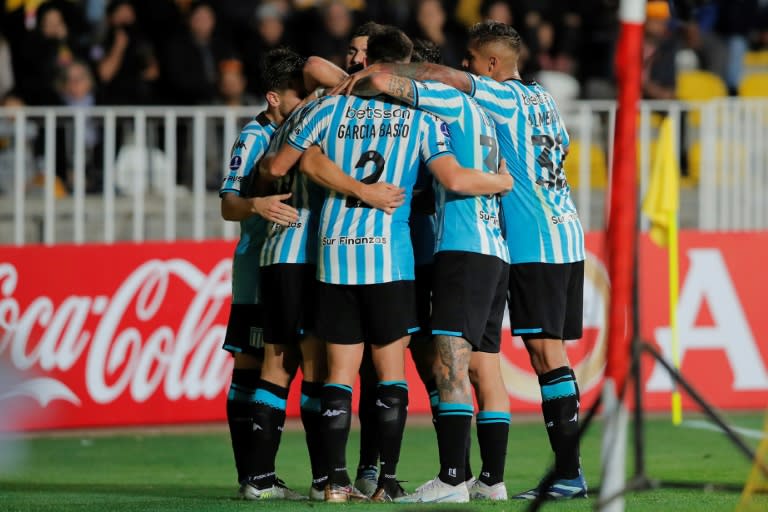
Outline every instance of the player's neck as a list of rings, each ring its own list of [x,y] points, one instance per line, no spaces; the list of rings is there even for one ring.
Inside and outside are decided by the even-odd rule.
[[[500,69],[498,71],[494,72],[492,78],[499,82],[503,82],[509,80],[521,80],[521,77],[518,68],[516,67]]]
[[[278,126],[281,125],[284,119],[280,112],[278,108],[272,107],[268,107],[265,113],[266,117],[273,123]]]

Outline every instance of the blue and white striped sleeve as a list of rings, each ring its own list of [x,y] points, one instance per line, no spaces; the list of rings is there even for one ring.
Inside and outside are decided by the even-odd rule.
[[[421,82],[413,80],[412,82],[414,91],[414,106],[421,109],[436,115],[447,122],[453,122],[461,119],[464,112],[466,101],[466,96],[461,91],[440,82],[432,81]]]
[[[234,193],[241,196],[242,184],[250,174],[254,166],[265,153],[269,145],[270,139],[269,135],[265,130],[246,127],[241,133],[232,148],[229,164],[229,173],[224,179],[219,192],[220,197],[227,193]]]
[[[471,83],[471,89],[470,94],[478,103],[483,108],[493,116],[503,118],[509,119],[519,107],[518,101],[510,86],[503,82],[498,82],[488,77],[478,76],[467,73]]]
[[[447,124],[443,121],[428,113],[422,116],[420,130],[421,134],[420,149],[421,160],[425,165],[435,158],[442,156],[451,155],[455,156],[449,130]]]
[[[307,111],[288,137],[287,143],[296,149],[303,152],[314,144],[318,144],[324,137],[336,105],[338,97],[330,97],[325,101],[322,100],[318,102]]]

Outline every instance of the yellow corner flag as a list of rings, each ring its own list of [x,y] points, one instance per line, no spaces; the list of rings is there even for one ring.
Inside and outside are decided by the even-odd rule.
[[[673,123],[671,117],[667,116],[661,124],[652,171],[648,190],[642,204],[642,211],[651,220],[650,237],[655,243],[661,246],[667,246],[671,217],[676,218],[679,205],[679,192],[680,172],[674,140]]]
[[[671,349],[674,367],[679,370],[680,365],[679,342],[679,332],[677,318],[677,310],[679,287],[678,224],[679,194],[680,172],[675,144],[673,119],[668,115],[661,124],[654,162],[648,190],[641,208],[651,221],[649,236],[657,244],[668,249],[669,279],[669,316],[671,335]],[[672,421],[675,426],[682,423],[682,407],[680,394],[676,386],[672,393]]]

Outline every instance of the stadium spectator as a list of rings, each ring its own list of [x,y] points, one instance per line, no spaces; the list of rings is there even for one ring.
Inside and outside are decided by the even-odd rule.
[[[243,66],[242,62],[236,59],[226,59],[219,62],[219,79],[217,95],[214,103],[229,106],[258,105],[263,103],[245,91],[247,82],[243,72]]]
[[[725,74],[725,80],[730,92],[735,93],[742,78],[743,72],[743,58],[749,47],[749,37],[752,31],[760,26],[759,10],[761,5],[763,10],[768,14],[768,2],[758,2],[758,0],[717,0],[718,15],[716,23],[716,30],[724,40],[727,47],[727,68]]]
[[[488,19],[511,25],[513,24],[513,14],[510,4],[505,0],[484,0],[480,7],[480,11],[482,19]]]
[[[353,25],[353,16],[349,8],[341,1],[335,0],[330,2],[320,10],[321,26],[312,38],[311,46],[313,54],[323,57],[340,67],[344,67],[348,44]]]
[[[10,45],[0,31],[0,97],[6,97],[4,96],[14,88],[14,76],[12,64]]]
[[[232,54],[231,48],[224,36],[216,32],[216,14],[208,2],[195,2],[189,9],[187,17],[187,29],[169,41],[162,55],[161,66],[161,75],[165,90],[165,101],[170,104],[187,105],[198,105],[211,103],[215,97],[218,80],[218,62]]]
[[[679,43],[670,29],[670,13],[669,6],[666,1],[653,1],[648,3],[646,14],[644,48],[643,52],[644,68],[642,79],[643,96],[648,99],[671,99],[675,98],[676,74],[676,58],[679,47]]]
[[[40,6],[36,12],[36,25],[34,30],[28,34],[20,50],[17,70],[18,93],[28,105],[54,105],[59,103],[55,79],[66,66],[76,58],[83,58],[85,51],[72,42],[67,24],[60,9],[53,4],[47,3]]]
[[[71,107],[86,108],[94,106],[96,102],[96,92],[95,81],[90,67],[84,62],[80,60],[74,60],[63,68],[56,81],[56,85],[60,100],[60,104]],[[93,119],[86,119],[84,137],[86,182],[84,188],[88,191],[100,190],[102,181],[101,170],[103,155],[101,144],[101,132]],[[56,173],[71,191],[74,185],[73,180],[75,136],[76,135],[69,119],[63,119],[56,128]]]
[[[466,39],[463,29],[450,20],[440,0],[419,0],[416,4],[411,18],[413,22],[409,33],[414,37],[431,41],[439,47],[444,61],[447,65],[454,67],[460,66],[464,53],[464,46]]]
[[[101,85],[100,103],[114,105],[136,105],[153,103],[153,86],[159,75],[159,68],[153,47],[136,22],[136,13],[130,0],[114,0],[107,6],[107,31],[102,44],[94,47],[94,53],[98,55],[97,70]]]
[[[285,19],[286,14],[277,2],[266,2],[254,10],[249,30],[244,34],[244,44],[239,48],[244,66],[244,72],[247,79],[247,89],[250,94],[261,96],[267,91],[261,91],[261,85],[259,63],[265,54],[273,49],[283,46],[291,46],[286,29]]]

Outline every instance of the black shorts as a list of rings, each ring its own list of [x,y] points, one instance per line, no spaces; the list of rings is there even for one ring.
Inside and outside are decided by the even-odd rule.
[[[431,331],[433,335],[448,335],[462,337],[471,343],[475,351],[490,353],[499,353],[501,343],[501,332],[508,279],[509,265],[501,259],[494,256],[458,251],[444,251],[435,254],[433,288]]]
[[[297,343],[310,331],[314,328],[314,310],[315,303],[316,269],[315,265],[307,264],[275,264],[261,268],[261,295],[264,299],[265,304],[264,335],[264,342],[271,344],[290,344]]]
[[[418,331],[416,317],[413,281],[396,281],[388,283],[361,285],[342,285],[317,282],[316,333],[321,340],[336,344],[355,344],[363,342],[375,345],[385,345]]]
[[[415,267],[415,279],[414,283],[415,291],[415,299],[417,319],[417,324],[419,328],[418,337],[423,338],[431,339],[430,328],[430,324],[432,308],[432,292],[433,270],[433,264],[429,264],[419,265]]]
[[[231,304],[229,318],[224,343],[222,348],[232,353],[243,353],[263,358],[264,352],[264,334],[263,330],[264,308],[263,304]]]
[[[511,329],[513,334],[529,339],[533,338],[570,340],[582,338],[583,309],[584,261],[560,264],[533,263],[513,264],[510,268],[509,291],[508,297]]]

